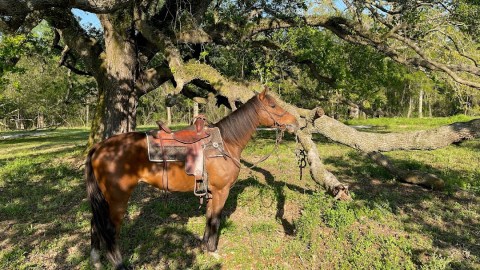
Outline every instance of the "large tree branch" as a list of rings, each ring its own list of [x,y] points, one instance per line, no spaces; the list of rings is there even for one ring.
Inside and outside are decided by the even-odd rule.
[[[356,23],[351,22],[343,17],[333,16],[309,16],[304,19],[304,24],[316,27],[323,27],[331,31],[339,37],[349,42],[366,46],[371,46],[398,62],[402,64],[426,68],[430,70],[444,72],[457,82],[461,84],[480,89],[480,83],[467,79],[461,77],[457,72],[463,72],[472,74],[478,76],[480,75],[480,69],[476,66],[460,64],[447,64],[438,62],[428,58],[421,48],[411,40],[395,33],[403,26],[394,27],[385,35],[376,37]],[[236,32],[239,28],[228,24],[218,24],[208,30],[208,34],[201,29],[192,29],[177,32],[177,41],[183,43],[209,43],[213,41],[220,44],[228,43],[225,37],[226,33]],[[251,24],[240,38],[243,39],[257,35],[264,32],[294,27],[299,25],[298,22],[281,20],[277,18],[270,18],[261,20],[256,24]],[[402,53],[393,48],[387,41],[389,37],[401,41],[411,48],[419,57],[404,58]],[[301,60],[289,57],[297,62],[302,63],[307,65],[317,80],[331,84],[335,83],[332,79],[321,75],[316,69],[315,65],[310,61],[306,60]],[[254,41],[270,48],[274,47],[270,41]]]
[[[374,133],[360,132],[351,127],[345,125],[327,116],[323,116],[313,121],[315,131],[336,142],[346,145],[363,152],[371,159],[397,177],[400,181],[424,186],[436,189],[442,189],[445,183],[435,175],[418,171],[402,170],[398,168],[385,156],[379,152],[398,150],[431,150],[445,147],[453,143],[457,143],[466,140],[480,137],[480,119],[476,119],[468,122],[460,123],[456,123],[430,130],[401,133],[378,134]]]
[[[401,27],[396,28],[393,25],[387,35],[377,36],[364,28],[360,23],[351,21],[343,17],[337,16],[309,16],[304,18],[303,24],[314,27],[322,27],[329,30],[340,38],[351,43],[372,47],[390,57],[394,60],[402,64],[418,67],[422,67],[431,70],[444,72],[457,82],[480,90],[480,83],[467,79],[461,77],[457,72],[463,72],[472,74],[476,76],[480,76],[480,69],[473,65],[443,63],[430,59],[423,50],[413,41],[396,33]],[[274,18],[260,20],[257,24],[250,25],[246,37],[252,37],[264,32],[293,27],[299,24],[291,21],[286,21]],[[404,54],[396,50],[388,41],[390,37],[405,44],[415,52],[416,56],[408,58],[403,57]],[[222,36],[217,33],[217,36]]]
[[[307,160],[310,166],[310,171],[311,175],[315,182],[316,182],[326,189],[327,191],[338,199],[343,200],[351,200],[351,197],[348,191],[348,187],[340,183],[336,177],[330,172],[326,169],[324,164],[321,161],[318,150],[315,144],[312,139],[311,134],[306,130],[301,130],[296,133],[300,142],[307,153]]]
[[[0,31],[4,31],[6,33],[29,33],[34,27],[38,25],[42,19],[39,15],[39,12],[35,11],[31,12],[27,14],[15,15],[16,16],[8,15],[2,15],[0,10]]]
[[[324,27],[330,30],[339,37],[349,42],[374,47],[379,51],[390,57],[394,60],[402,64],[411,65],[417,67],[422,67],[431,70],[444,72],[457,82],[480,90],[480,83],[462,78],[455,72],[465,72],[477,75],[480,70],[476,67],[472,66],[462,65],[446,64],[435,61],[427,57],[423,50],[412,41],[395,33],[390,33],[389,36],[394,38],[397,40],[402,42],[412,49],[419,57],[403,58],[401,53],[395,50],[392,46],[388,44],[387,40],[380,37],[375,37],[360,27],[350,23],[345,19],[344,19],[337,22],[330,20],[328,24],[321,23],[314,25]]]
[[[170,28],[170,30],[182,30],[176,28],[180,20],[187,18],[188,21],[182,21],[190,27],[196,28],[201,22],[212,0],[195,0],[191,1],[183,0],[166,0],[162,7],[158,13],[151,17],[150,23],[156,25],[160,24],[161,28]]]
[[[474,88],[480,89],[480,83],[473,82],[462,78],[457,75],[454,71],[467,72],[476,75],[480,75],[480,69],[474,66],[458,65],[449,65],[441,63],[437,61],[432,60],[428,58],[422,48],[421,48],[411,40],[394,33],[390,35],[397,40],[402,42],[408,46],[417,53],[420,57],[422,59],[426,62],[423,66],[433,70],[438,70],[442,71],[446,73],[453,79],[457,82]]]
[[[397,150],[431,150],[445,147],[453,143],[457,143],[466,140],[480,137],[480,119],[472,120],[468,122],[460,122],[430,130],[399,133],[389,133],[385,134],[361,132],[338,121],[327,116],[323,116],[315,120],[314,125],[317,132],[332,140],[367,153],[374,152],[383,152]]]
[[[69,47],[65,46],[61,53],[60,62],[59,60],[58,66],[63,66],[78,75],[86,76],[90,76],[93,74],[79,69],[75,66],[76,60],[73,56],[71,56]],[[56,48],[61,47],[57,44],[52,47]],[[59,35],[57,31],[55,31],[56,35],[55,36]],[[71,60],[73,61],[69,61],[69,57],[74,59]]]
[[[45,13],[45,19],[54,27],[70,50],[78,57],[83,59],[90,73],[96,73],[100,72],[102,61],[100,57],[103,50],[101,46],[96,39],[88,35],[84,29],[79,24],[71,12],[67,12],[57,9],[52,9]]]
[[[376,164],[383,167],[388,170],[391,174],[396,176],[398,180],[402,182],[419,185],[437,190],[443,189],[444,185],[444,181],[438,177],[436,175],[415,170],[404,170],[400,169],[394,165],[392,161],[387,157],[379,152],[371,152],[366,154],[369,158],[373,160]]]
[[[164,66],[160,66],[158,67],[149,69],[141,72],[136,80],[136,91],[141,95],[147,94],[149,92],[157,88],[167,81],[174,79],[173,75],[168,67]]]
[[[322,75],[320,71],[318,70],[317,66],[314,62],[309,59],[303,59],[292,52],[288,50],[281,48],[281,46],[274,42],[266,39],[252,41],[253,46],[263,46],[275,51],[280,52],[289,59],[294,62],[301,64],[305,64],[309,68],[311,73],[316,80],[320,82],[323,82],[334,88],[336,80],[333,78]]]
[[[47,0],[30,0],[26,1],[12,0],[0,0],[0,15],[5,16],[23,16],[33,11],[46,10],[52,8],[61,8],[65,10],[68,10],[72,8],[76,8],[95,13],[108,13],[120,9],[134,1],[130,0]]]

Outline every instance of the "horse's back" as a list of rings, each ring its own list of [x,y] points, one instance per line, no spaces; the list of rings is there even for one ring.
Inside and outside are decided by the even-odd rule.
[[[96,176],[102,189],[117,188],[124,190],[130,190],[134,188],[140,180],[161,189],[172,191],[186,192],[193,191],[195,180],[195,176],[185,173],[185,162],[168,162],[167,167],[161,162],[151,162],[148,157],[148,147],[145,133],[135,132],[130,132],[117,135],[111,137],[98,144],[97,149],[92,158],[92,164]],[[224,157],[217,157],[215,158],[206,158],[206,162],[205,166],[208,173],[209,183],[209,187],[214,188],[221,189],[225,186],[233,183],[238,176],[239,168],[231,160]]]
[[[95,175],[99,183],[100,187],[104,190],[110,187],[117,187],[124,190],[128,190],[130,186],[134,187],[138,181],[139,173],[140,170],[138,165],[148,163],[145,134],[137,132],[131,132],[115,135],[99,143],[96,148],[91,160]]]
[[[95,163],[105,163],[126,162],[130,160],[143,160],[147,159],[147,154],[145,134],[137,132],[130,132],[113,136],[99,143],[95,152],[91,160]]]
[[[107,189],[118,186],[126,190],[133,188],[140,180],[161,189],[167,189],[171,191],[179,191],[184,192],[193,190],[194,181],[194,177],[186,174],[184,162],[168,162],[166,168],[162,162],[151,162],[148,157],[146,134],[138,132],[131,132],[113,136],[100,143],[92,159],[92,164],[100,183]],[[167,178],[165,174],[169,174]],[[164,178],[169,180],[163,180]]]

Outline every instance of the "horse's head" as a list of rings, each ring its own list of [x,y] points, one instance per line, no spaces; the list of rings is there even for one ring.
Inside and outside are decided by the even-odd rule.
[[[288,112],[278,104],[274,98],[268,94],[268,87],[264,91],[257,95],[259,101],[261,105],[260,108],[262,108],[258,111],[260,124],[265,126],[274,127],[278,127],[286,130],[291,133],[295,132],[299,127],[298,122],[294,116]]]

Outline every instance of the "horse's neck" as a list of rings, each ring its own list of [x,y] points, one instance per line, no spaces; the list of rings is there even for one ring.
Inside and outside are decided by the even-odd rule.
[[[241,142],[243,143],[237,144],[225,142],[227,143],[225,143],[228,150],[232,156],[238,159],[240,159],[241,154],[253,136],[254,132],[255,132],[257,127],[258,127],[258,123],[250,132],[250,129],[247,135],[246,134],[246,139]]]
[[[227,117],[229,119],[224,119],[217,124],[222,129],[226,132],[229,128],[227,136],[224,139],[225,144],[230,154],[236,158],[240,158],[241,153],[251,139],[256,129],[260,124],[258,119],[258,115],[256,112],[256,110],[250,111],[250,117],[244,117],[241,111],[237,110]],[[244,123],[246,118],[250,119],[247,125]],[[231,124],[233,123],[240,123],[238,124]]]

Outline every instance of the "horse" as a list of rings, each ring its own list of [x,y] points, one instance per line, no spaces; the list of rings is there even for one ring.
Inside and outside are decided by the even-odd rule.
[[[101,268],[100,255],[101,243],[105,245],[108,259],[116,269],[126,269],[118,245],[119,234],[123,218],[126,212],[128,202],[133,190],[141,180],[159,189],[175,192],[186,192],[194,190],[195,180],[193,176],[186,174],[184,168],[185,164],[181,162],[170,163],[167,169],[160,163],[150,162],[147,155],[147,141],[145,133],[137,132],[130,132],[113,136],[93,146],[87,155],[85,170],[87,192],[91,207],[92,214],[91,223],[91,250],[90,254],[93,265],[97,269]],[[239,160],[242,152],[258,126],[276,127],[287,131],[291,133],[298,129],[298,123],[295,117],[277,104],[274,98],[266,90],[254,96],[236,110],[212,126],[219,128],[223,141],[226,154],[222,157],[210,158],[205,158],[205,166],[208,176],[208,188],[209,196],[206,207],[206,225],[203,237],[202,244],[209,252],[217,251],[221,214],[231,187],[236,182],[241,168]],[[168,184],[166,188],[162,177],[168,177]]]

